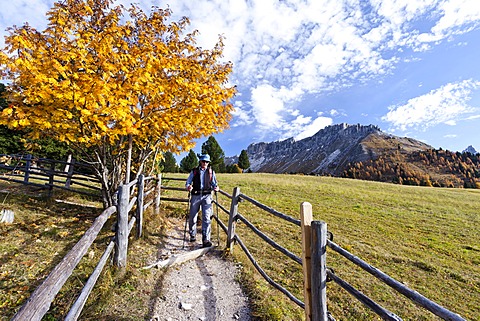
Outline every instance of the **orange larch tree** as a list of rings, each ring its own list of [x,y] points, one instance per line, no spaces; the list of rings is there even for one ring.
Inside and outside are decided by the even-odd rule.
[[[171,11],[154,7],[148,16],[136,4],[127,9],[122,6],[113,6],[113,0],[65,0],[54,4],[53,8],[47,13],[48,27],[40,32],[28,25],[9,28],[5,47],[0,54],[0,72],[7,85],[9,106],[2,111],[0,123],[15,129],[27,129],[31,138],[49,136],[68,143],[85,152],[85,160],[93,164],[102,181],[104,206],[112,205],[112,197],[121,182],[129,180],[130,170],[137,175],[152,169],[164,151],[177,153],[191,149],[194,145],[194,140],[221,131],[227,127],[234,107],[230,102],[236,89],[228,84],[228,77],[232,70],[231,62],[221,62],[224,45],[221,37],[212,49],[206,50],[196,45],[197,31],[185,34],[190,21],[185,17],[176,22],[169,22]]]

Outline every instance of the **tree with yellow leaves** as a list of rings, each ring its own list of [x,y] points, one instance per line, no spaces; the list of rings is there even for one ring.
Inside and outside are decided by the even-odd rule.
[[[220,62],[224,48],[222,36],[212,50],[204,50],[196,45],[197,30],[184,35],[189,23],[188,17],[168,23],[172,11],[154,7],[148,16],[136,4],[127,9],[122,6],[112,7],[113,0],[65,0],[54,4],[53,8],[47,13],[48,27],[40,32],[28,25],[9,28],[5,47],[0,54],[0,73],[7,82],[7,100],[11,104],[1,112],[0,123],[14,129],[27,129],[32,139],[47,135],[68,143],[90,155],[88,161],[94,164],[102,183],[105,207],[112,204],[112,197],[120,183],[130,180],[130,170],[138,175],[157,162],[156,156],[168,151],[176,153],[192,149],[195,139],[226,129],[234,106],[230,102],[236,89],[227,83],[232,64]]]

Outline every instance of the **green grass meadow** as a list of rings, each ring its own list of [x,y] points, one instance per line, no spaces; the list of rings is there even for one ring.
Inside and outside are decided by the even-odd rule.
[[[334,238],[335,243],[409,287],[437,303],[469,320],[480,320],[480,190],[415,187],[365,181],[325,177],[265,174],[217,174],[221,189],[232,195],[234,186],[240,187],[240,192],[274,209],[295,218],[300,218],[300,206],[302,202],[312,203],[314,219],[325,221]],[[440,320],[435,315],[411,302],[403,296],[330,249],[327,252],[327,266],[333,269],[337,275],[404,320]],[[302,320],[305,312],[264,281],[237,245],[234,250],[234,257],[241,262],[244,272],[241,278],[254,302],[254,314],[263,320]],[[276,282],[280,283],[303,302],[302,275],[301,266],[272,248],[251,232],[240,222],[236,230],[258,262]],[[259,209],[246,201],[239,203],[239,212],[257,227],[287,249],[301,256],[301,233],[300,228]],[[333,282],[327,284],[328,309],[337,320],[381,320],[376,315]],[[230,200],[223,196],[217,196],[219,201],[226,209],[230,208]],[[221,220],[228,222],[227,215],[220,211]]]

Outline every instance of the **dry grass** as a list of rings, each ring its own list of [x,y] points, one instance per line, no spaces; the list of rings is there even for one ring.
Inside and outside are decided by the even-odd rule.
[[[0,272],[0,320],[10,320],[24,302],[55,266],[82,236],[102,210],[99,202],[73,194],[57,191],[51,199],[47,198],[47,192],[19,184],[0,181],[0,207],[15,211],[15,218],[13,224],[0,224],[0,264],[2,268]],[[145,217],[144,237],[138,240],[131,238],[130,242],[128,268],[124,271],[118,271],[112,267],[105,269],[101,276],[84,309],[81,320],[145,320],[149,314],[149,305],[152,300],[156,300],[161,280],[161,271],[143,272],[140,268],[155,260],[162,238],[162,232],[165,227],[166,222],[148,210]],[[111,227],[114,221],[113,216],[108,222],[95,242],[55,299],[44,320],[63,320],[69,308],[76,298],[97,263],[113,234]],[[164,208],[163,213],[168,212],[170,207]]]
[[[0,261],[2,268],[0,276],[0,296],[1,320],[9,320],[25,300],[80,238],[101,211],[99,207],[91,207],[79,206],[72,203],[60,203],[47,198],[45,191],[17,184],[10,184],[6,182],[0,182],[1,207],[14,211],[15,215],[13,224],[0,224]],[[91,249],[86,260],[82,261],[78,270],[73,275],[65,287],[65,291],[74,291],[80,287],[87,276],[85,271],[92,267],[93,261],[100,253],[101,244],[105,241],[106,235],[102,235]],[[55,314],[63,306],[70,303],[72,297],[61,294],[53,306],[51,314]],[[62,193],[66,200],[72,196]]]
[[[128,265],[125,271],[118,271],[113,268],[106,269],[90,298],[87,305],[82,314],[81,320],[127,320],[131,321],[150,320],[153,316],[152,308],[157,300],[160,300],[164,270],[155,269],[143,270],[142,268],[158,259],[158,250],[162,243],[163,231],[168,223],[160,219],[149,210],[145,217],[144,236],[137,240],[131,239],[129,245]]]

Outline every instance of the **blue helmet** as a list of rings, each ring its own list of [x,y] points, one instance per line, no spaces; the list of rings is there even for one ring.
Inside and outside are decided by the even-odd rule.
[[[210,156],[208,154],[204,154],[199,157],[199,161],[203,161],[210,162]]]

